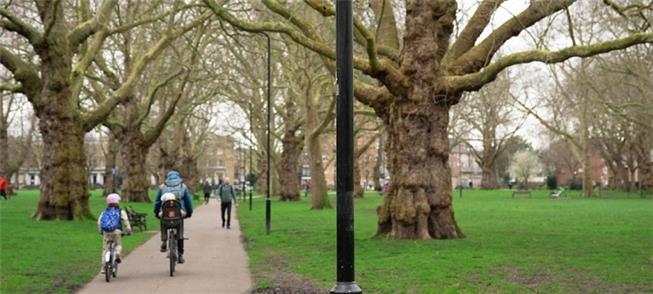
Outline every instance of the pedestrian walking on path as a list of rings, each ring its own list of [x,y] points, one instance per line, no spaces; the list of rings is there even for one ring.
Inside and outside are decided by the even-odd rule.
[[[98,275],[89,283],[79,290],[79,294],[154,293],[170,293],[174,294],[187,293],[248,293],[252,286],[247,256],[240,241],[240,230],[216,230],[215,220],[218,216],[217,201],[195,208],[192,219],[185,220],[185,236],[192,240],[186,246],[186,263],[177,267],[174,277],[169,276],[168,260],[159,253],[160,238],[158,234],[127,255],[122,257],[118,278],[107,284],[102,276]],[[235,210],[231,225],[238,229],[237,210]]]
[[[236,204],[236,197],[232,186],[231,186],[229,178],[225,178],[224,184],[220,187],[219,192],[219,196],[221,204],[221,212],[222,228],[225,228],[225,222],[226,224],[226,228],[230,230],[232,203]]]

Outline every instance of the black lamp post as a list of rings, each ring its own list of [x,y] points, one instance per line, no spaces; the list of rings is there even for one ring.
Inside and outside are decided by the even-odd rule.
[[[331,289],[330,293],[363,293],[355,282],[354,259],[354,247],[353,182],[354,153],[353,128],[353,62],[352,19],[352,0],[336,0],[336,47],[337,89],[336,150],[337,192],[337,281],[335,287]]]
[[[253,129],[252,108],[252,104],[251,102],[249,103],[250,133],[249,155],[250,158],[249,163],[249,173],[245,176],[249,176],[252,174],[253,168],[252,170],[253,156],[252,150],[253,136]],[[249,209],[251,212],[252,208],[252,203],[253,183],[251,182],[251,178],[250,176],[250,180],[249,201]]]
[[[240,174],[242,178],[242,184],[241,182],[242,192],[242,200],[245,201],[246,195],[245,187],[245,183],[246,175],[245,177],[246,170],[245,165],[246,167],[246,160],[245,153],[243,147],[242,142],[240,142],[240,148],[241,166],[241,172]]]
[[[271,131],[270,127],[271,123],[271,57],[271,40],[268,34],[264,32],[260,32],[267,37],[267,148],[266,152],[267,158],[267,166],[266,175],[267,179],[266,184],[266,222],[265,227],[266,235],[270,235],[271,211],[271,204],[270,191],[271,185],[270,181],[271,161]]]
[[[461,144],[463,143],[459,143],[458,148],[459,152],[458,156],[459,170],[459,196],[461,199],[463,195],[462,176],[462,163],[461,159],[462,155],[462,148]]]

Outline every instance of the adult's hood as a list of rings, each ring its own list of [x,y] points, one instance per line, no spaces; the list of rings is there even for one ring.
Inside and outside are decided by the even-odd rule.
[[[183,180],[181,178],[179,173],[175,171],[170,171],[167,175],[165,182],[165,185],[171,187],[177,186],[181,184]]]

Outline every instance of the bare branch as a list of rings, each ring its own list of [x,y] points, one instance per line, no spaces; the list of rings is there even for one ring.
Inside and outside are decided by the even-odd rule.
[[[573,46],[558,51],[536,50],[525,51],[508,55],[499,59],[479,72],[460,76],[452,76],[444,77],[443,81],[448,89],[453,92],[458,91],[473,91],[494,80],[499,72],[512,65],[534,62],[541,62],[549,64],[561,62],[573,57],[588,57],[645,43],[653,43],[653,33],[648,33],[640,32],[621,39],[613,40],[595,44],[582,46]]]
[[[0,15],[6,19],[0,21],[0,26],[7,30],[15,32],[26,38],[32,45],[38,45],[42,40],[42,35],[37,29],[22,21],[17,17],[12,14],[4,8],[0,7]]]
[[[449,63],[449,61],[455,60],[463,54],[473,47],[480,35],[486,27],[491,19],[491,17],[504,0],[484,0],[480,4],[456,41],[449,49],[443,60],[444,63]]]
[[[90,36],[94,34],[107,24],[111,16],[113,9],[117,2],[117,0],[105,0],[100,7],[97,12],[96,16],[91,19],[81,23],[74,28],[68,35],[68,39],[70,43],[72,48],[75,48],[86,40]]]
[[[35,68],[21,59],[21,58],[15,55],[2,46],[0,46],[0,64],[4,65],[8,70],[12,72],[16,80],[21,83],[20,91],[26,95],[31,102],[36,104],[39,100],[42,84],[41,80]]]
[[[561,0],[557,1],[532,1],[530,6],[518,15],[506,22],[494,31],[480,43],[465,53],[452,63],[449,68],[450,72],[459,74],[476,72],[482,68],[489,62],[500,47],[508,40],[513,37],[518,35],[525,29],[533,25],[542,19],[573,4],[576,0]]]

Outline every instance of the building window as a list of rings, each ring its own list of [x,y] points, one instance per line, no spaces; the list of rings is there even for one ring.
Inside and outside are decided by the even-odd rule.
[[[220,167],[224,167],[224,161],[222,160],[218,160],[218,166]]]

